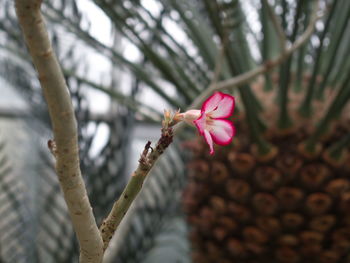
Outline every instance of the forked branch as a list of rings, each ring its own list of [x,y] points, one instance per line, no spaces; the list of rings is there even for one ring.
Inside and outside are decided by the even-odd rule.
[[[111,239],[132,203],[141,189],[144,181],[158,159],[169,145],[170,145],[173,139],[173,132],[172,127],[175,123],[169,114],[166,113],[161,132],[161,136],[153,150],[151,146],[151,142],[148,142],[145,146],[144,150],[140,157],[138,167],[132,175],[128,183],[120,197],[114,204],[109,214],[100,227],[101,234],[104,245],[104,250],[107,248]]]

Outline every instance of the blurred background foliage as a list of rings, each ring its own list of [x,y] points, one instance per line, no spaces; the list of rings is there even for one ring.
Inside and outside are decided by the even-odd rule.
[[[288,47],[304,32],[310,22],[315,1],[297,0],[276,0],[272,1],[254,0],[79,0],[44,1],[43,10],[55,49],[71,92],[79,126],[81,166],[87,185],[90,199],[99,224],[125,185],[132,168],[136,165],[138,154],[135,149],[141,149],[146,140],[158,137],[157,129],[164,108],[185,110],[213,81],[226,80],[253,69],[281,54],[281,38],[274,23],[275,18],[284,33],[285,43]],[[51,138],[50,123],[39,85],[16,20],[13,0],[0,0],[0,69],[2,97],[0,101],[0,225],[0,262],[77,262],[78,248],[54,172],[52,159],[46,147],[47,140]],[[193,137],[193,131],[183,130],[178,138],[179,142],[168,151],[158,164],[124,223],[119,236],[115,238],[106,256],[107,262],[165,262],[189,262],[190,247],[186,238],[187,228],[180,205],[180,196],[186,181],[186,154],[180,146],[180,141]],[[264,91],[276,91],[279,114],[277,126],[282,129],[290,127],[292,122],[288,112],[288,92],[292,78],[292,89],[297,93],[302,91],[306,96],[299,111],[307,117],[312,116],[311,101],[315,98],[322,98],[329,86],[338,89],[344,87],[344,105],[349,97],[349,77],[350,63],[348,58],[350,33],[349,20],[350,2],[346,0],[319,0],[320,13],[324,13],[308,41],[297,50],[280,66],[264,75]],[[237,111],[244,109],[253,141],[263,153],[271,147],[259,134],[267,127],[258,115],[266,105],[259,100],[248,83],[230,92],[240,97]]]

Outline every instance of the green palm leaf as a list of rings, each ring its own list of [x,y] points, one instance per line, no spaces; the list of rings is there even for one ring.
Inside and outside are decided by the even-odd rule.
[[[25,186],[23,179],[18,176],[12,168],[12,163],[16,160],[10,160],[6,152],[8,151],[7,146],[3,141],[5,138],[2,131],[0,147],[0,205],[1,209],[0,216],[0,230],[2,234],[0,238],[0,262],[26,262],[34,260],[35,256],[36,256],[30,241],[33,237],[33,233],[31,228],[32,224],[32,216],[30,212],[28,199],[29,193]]]

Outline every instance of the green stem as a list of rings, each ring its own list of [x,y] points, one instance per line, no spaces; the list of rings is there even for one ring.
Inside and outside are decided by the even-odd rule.
[[[272,7],[269,4],[267,0],[262,0],[262,10],[264,15],[265,11],[268,15],[276,33],[278,37],[278,39],[280,50],[281,53],[285,52],[287,39],[286,37],[285,30],[285,25],[282,26],[279,20],[279,18],[276,14]],[[266,21],[264,22],[267,23],[267,17],[264,17]],[[285,16],[285,13],[282,15]],[[286,10],[284,9],[283,9],[284,11]]]
[[[347,38],[343,39],[343,45],[347,47],[342,48],[343,52],[342,53],[338,55],[341,59],[339,59],[340,61],[339,65],[333,70],[336,71],[332,74],[332,78],[329,82],[329,86],[333,88],[333,89],[337,87],[337,85],[343,81],[346,76],[346,72],[347,74],[349,67],[350,69],[350,61],[348,57],[348,54],[350,54],[350,45],[347,43],[350,43],[350,30],[348,30],[347,34]]]
[[[255,121],[256,122],[255,126],[256,125],[255,129],[261,133],[265,131],[267,127],[263,120],[259,117],[259,113],[261,112],[263,108],[260,102],[256,96],[254,94],[251,89],[249,85],[244,85],[243,87],[238,90],[241,96],[243,101],[245,101],[244,106],[245,109],[251,113],[251,121]],[[238,60],[237,62],[238,66],[237,71],[242,72],[241,67],[242,69],[242,66],[238,64]],[[232,68],[233,71],[236,68]]]
[[[293,124],[288,112],[288,92],[290,84],[290,72],[293,55],[292,53],[285,63],[281,66],[279,97],[279,104],[280,112],[278,122],[278,127],[281,129],[286,129],[290,128]],[[301,15],[304,1],[298,1],[296,12],[294,19],[293,31],[290,39],[293,43],[295,40],[297,35],[299,22],[298,20]]]
[[[348,4],[348,7],[345,18],[341,17],[338,19],[344,19],[338,23],[340,23],[340,25],[336,27],[341,27],[335,32],[337,33],[332,36],[332,43],[335,43],[329,53],[329,59],[325,73],[324,75],[323,73],[323,79],[321,84],[315,95],[318,100],[322,99],[324,95],[324,91],[328,83],[328,79],[332,70],[333,70],[335,64],[335,60],[337,57],[337,53],[339,49],[340,43],[341,45],[341,40],[347,27],[350,15],[350,4]]]
[[[290,128],[293,124],[288,112],[288,100],[289,74],[286,72],[290,69],[289,66],[290,65],[288,62],[291,60],[287,59],[289,60],[286,63],[288,64],[283,64],[280,69],[280,85],[278,100],[279,108],[280,110],[277,125],[279,129],[286,129]]]
[[[287,1],[288,0],[282,0],[282,15],[281,24],[284,31],[285,33],[287,29],[287,12],[289,8]]]
[[[262,0],[261,1],[261,6],[260,13],[262,24],[262,28],[263,36],[261,52],[262,54],[262,58],[264,62],[269,60],[270,58],[272,39],[269,22],[268,17],[268,12],[267,8],[268,8],[266,1]],[[273,88],[273,86],[270,74],[267,73],[263,75],[265,80],[264,87],[264,91],[271,91]]]
[[[271,75],[267,73],[265,74],[264,75],[264,80],[265,78],[264,87],[264,91],[266,91],[267,92],[272,90],[273,89],[273,85],[271,77]]]
[[[258,112],[262,110],[262,106],[260,102],[256,97],[251,90],[249,86],[245,86],[243,92],[240,88],[240,95],[245,98],[246,104],[243,106],[249,107],[251,112],[255,114],[251,115],[256,117],[253,118],[257,121],[257,128],[262,132],[266,127],[262,120],[258,118]],[[204,3],[210,16],[211,22],[217,33],[220,37],[222,42],[225,42],[225,37],[228,37],[228,32],[225,32],[225,29],[220,19],[219,14],[219,9],[217,1],[204,0]],[[238,59],[234,59],[238,57],[235,53],[235,50],[231,47],[230,42],[225,45],[225,51],[227,55],[228,60],[228,64],[233,75],[242,72],[249,69],[249,66],[246,60]],[[241,31],[238,26],[235,30],[242,42],[242,44],[246,43]],[[246,56],[244,57],[249,57],[247,50],[247,45],[243,45],[241,49]],[[237,1],[235,8],[240,10],[239,4]]]
[[[261,133],[261,129],[259,126],[258,117],[257,119],[257,114],[255,111],[254,107],[251,107],[251,104],[246,93],[246,88],[242,87],[240,90],[242,101],[246,111],[246,116],[247,120],[250,130],[250,134],[253,142],[257,145],[259,154],[263,155],[268,154],[272,147],[262,136]]]
[[[337,116],[339,115],[350,98],[350,72],[348,72],[348,76],[346,80],[344,82],[340,90],[330,106],[327,112],[318,125],[315,131],[306,142],[306,147],[308,151],[313,152],[314,152],[316,144],[320,137],[329,129],[329,125],[331,121],[332,120]]]
[[[173,139],[173,134],[172,129],[164,120],[162,130],[161,137],[158,141],[156,146],[150,153],[151,146],[151,142],[147,143],[139,161],[139,165],[131,177],[123,192],[119,198],[114,204],[109,214],[100,227],[100,232],[102,237],[103,243],[103,249],[106,250],[111,239],[116,230],[129,209],[132,203],[141,189],[144,181],[156,162],[166,149],[171,143]]]
[[[210,23],[215,30],[215,32],[219,37],[221,41],[221,45],[223,46],[225,54],[222,65],[222,77],[226,78],[230,77],[230,71],[234,73],[236,68],[237,68],[236,59],[233,52],[232,48],[230,44],[228,33],[226,29],[223,25],[220,16],[220,10],[217,2],[209,0],[203,0],[204,7],[205,7],[210,19]]]
[[[346,135],[338,141],[331,145],[328,151],[329,151],[330,156],[334,159],[339,160],[339,159],[342,155],[342,154],[350,145],[350,133],[349,133]]]
[[[298,53],[297,66],[297,70],[296,81],[294,87],[294,91],[296,92],[300,92],[302,91],[303,81],[304,70],[305,62],[305,56],[307,51],[308,45],[305,45],[299,49]],[[309,23],[311,10],[311,2],[309,2],[305,4],[305,16],[303,25],[304,29],[306,28]]]
[[[330,25],[332,20],[332,18],[335,13],[334,11],[338,2],[338,0],[334,0],[333,4],[332,5],[327,19],[325,25],[324,29],[321,34],[320,39],[320,44],[316,51],[316,58],[315,63],[313,69],[312,76],[308,84],[305,98],[300,106],[299,111],[300,114],[305,117],[310,117],[312,112],[311,106],[311,102],[314,94],[314,90],[317,76],[319,72],[321,64],[321,60],[323,53],[323,46],[325,38],[329,30]]]

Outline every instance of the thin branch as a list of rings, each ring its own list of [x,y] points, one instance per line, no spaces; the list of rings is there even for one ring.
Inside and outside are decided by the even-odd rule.
[[[132,175],[130,180],[118,200],[114,204],[109,214],[102,224],[100,230],[103,241],[104,247],[103,245],[104,250],[107,248],[110,241],[122,220],[123,219],[132,203],[141,189],[144,181],[154,165],[158,159],[163,153],[167,147],[171,144],[173,137],[172,123],[164,121],[160,139],[158,141],[154,149],[151,147],[151,143],[150,141],[146,144],[142,154],[139,160],[139,164],[136,170]],[[165,114],[165,121],[167,118]]]
[[[55,167],[73,225],[75,231],[80,245],[80,262],[101,262],[103,254],[103,243],[93,214],[79,166],[79,152],[77,134],[77,125],[69,92],[64,79],[62,72],[52,48],[40,9],[42,1],[38,0],[16,0],[15,3],[17,16],[21,27],[34,64],[37,70],[42,89],[47,102],[53,128],[55,148],[56,165]]]
[[[275,29],[279,39],[280,49],[281,47],[281,51],[283,54],[286,50],[286,47],[287,39],[278,17],[270,5],[267,0],[262,0],[263,4],[266,6],[268,13],[269,16]]]

